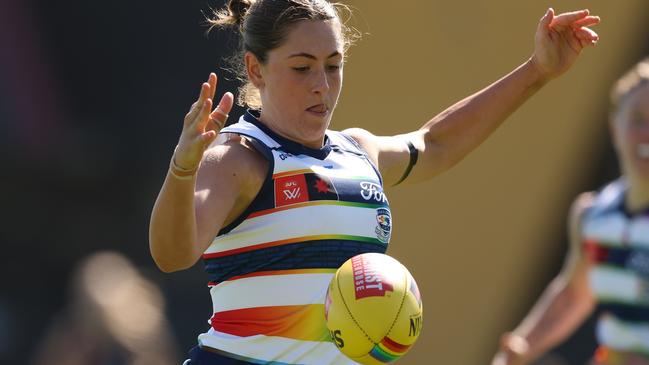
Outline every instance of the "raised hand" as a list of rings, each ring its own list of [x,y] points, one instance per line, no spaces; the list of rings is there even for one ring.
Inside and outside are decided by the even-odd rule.
[[[217,107],[212,112],[213,100],[216,91],[217,79],[216,74],[212,73],[209,76],[208,81],[202,84],[200,94],[198,99],[191,107],[184,119],[182,132],[173,158],[174,164],[179,168],[183,170],[192,171],[198,168],[204,152],[207,148],[215,139],[219,131],[223,128],[233,104],[233,96],[231,92],[226,92],[221,99]]]
[[[599,39],[598,34],[588,27],[599,24],[600,20],[599,16],[591,16],[588,10],[582,10],[555,15],[554,10],[550,7],[539,23],[535,37],[535,50],[531,60],[546,79],[552,79],[567,71],[572,65],[585,47],[594,46]]]

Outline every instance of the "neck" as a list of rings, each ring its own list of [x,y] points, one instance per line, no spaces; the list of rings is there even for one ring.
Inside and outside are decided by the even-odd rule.
[[[627,182],[629,187],[626,196],[625,201],[627,208],[633,213],[645,209],[649,206],[649,182],[638,177],[628,176],[627,174]]]
[[[319,149],[323,147],[324,143],[324,134],[318,138],[314,140],[309,141],[301,138],[295,133],[285,126],[277,123],[275,123],[275,118],[262,110],[260,114],[259,121],[265,125],[274,132],[285,138],[298,143],[306,147],[314,149]]]

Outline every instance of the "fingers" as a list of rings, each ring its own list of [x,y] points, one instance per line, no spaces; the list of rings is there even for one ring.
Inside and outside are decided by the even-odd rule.
[[[208,83],[204,83],[201,85],[201,89],[198,100],[192,104],[189,111],[186,115],[184,119],[185,124],[190,124],[194,120],[196,116],[200,111],[203,104],[209,92],[210,85]]]
[[[206,148],[217,138],[218,134],[215,130],[210,130],[198,136],[199,141],[198,141],[202,146],[204,150]]]
[[[205,130],[205,126],[209,118],[210,112],[212,109],[212,99],[208,98],[203,103],[199,113],[196,117],[192,124],[195,129],[199,134]]]
[[[579,29],[574,30],[574,35],[579,41],[582,48],[589,46],[595,46],[599,38],[598,34],[589,28],[584,27]]]
[[[583,27],[578,29],[574,30],[575,36],[580,39],[592,41],[596,41],[600,39],[597,33],[590,29],[586,27]]]
[[[209,118],[212,123],[212,129],[219,129],[223,128],[228,117],[228,115],[232,108],[234,102],[234,98],[231,92],[226,92],[221,99],[216,109],[210,114]]]
[[[216,88],[217,82],[217,77],[215,73],[210,73],[208,80],[208,84],[210,87],[209,91],[208,98],[213,99],[215,95]]]
[[[552,8],[548,8],[548,9],[542,18],[540,19],[539,26],[540,29],[547,29],[550,25],[554,17],[554,9]]]
[[[583,19],[589,15],[589,10],[581,10],[577,11],[569,12],[557,15],[551,22],[550,27],[557,28],[561,28],[566,27],[579,20]]]
[[[599,16],[587,16],[587,17],[577,20],[570,25],[574,28],[586,27],[593,26],[598,24],[602,21],[601,20]]]

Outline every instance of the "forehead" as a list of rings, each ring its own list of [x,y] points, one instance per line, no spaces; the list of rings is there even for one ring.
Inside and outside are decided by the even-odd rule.
[[[326,58],[334,52],[343,53],[343,42],[341,33],[340,24],[335,20],[304,20],[297,23],[291,27],[283,44],[275,50],[280,56],[287,56],[298,53],[307,53],[318,57],[322,57]]]

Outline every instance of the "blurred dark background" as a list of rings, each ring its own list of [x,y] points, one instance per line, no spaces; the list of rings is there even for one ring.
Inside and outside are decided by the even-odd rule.
[[[218,95],[235,90],[237,85],[223,68],[223,58],[229,56],[237,40],[226,32],[213,32],[207,37],[203,16],[224,2],[200,0],[174,1],[116,1],[99,3],[76,0],[55,2],[39,0],[0,0],[0,200],[2,207],[0,274],[0,364],[27,363],[44,336],[43,332],[70,300],[70,284],[75,268],[86,256],[101,250],[112,250],[125,254],[151,282],[158,284],[165,298],[171,329],[182,353],[195,343],[197,334],[205,330],[212,309],[201,265],[173,275],[160,274],[149,256],[147,234],[149,215],[179,134],[184,114],[197,96],[200,85],[213,70],[219,73]],[[518,303],[505,321],[490,326],[490,335],[515,325],[560,266],[565,250],[564,221],[566,209],[575,192],[596,189],[617,175],[617,166],[604,124],[607,116],[606,85],[591,111],[601,116],[588,160],[592,166],[581,173],[579,182],[572,181],[545,234],[557,238],[542,271],[529,280],[529,291],[514,299]],[[579,335],[557,351],[571,363],[579,363],[592,354],[592,320]],[[607,84],[649,50],[649,42],[645,41],[623,54],[600,82]],[[353,1],[363,15],[360,20],[374,26],[368,33],[377,32],[381,21],[370,16],[374,2]],[[514,64],[509,59],[499,68],[485,73],[486,79],[493,80]],[[497,337],[483,339],[486,348],[495,350]],[[424,264],[412,258],[408,265],[423,272]],[[445,93],[456,99],[472,89],[466,89],[461,94]],[[438,329],[432,323],[426,330],[431,334]],[[523,51],[510,58],[522,61]],[[237,108],[230,114],[238,117],[243,109]],[[426,346],[420,344],[419,353],[426,354]],[[428,298],[434,298],[434,289],[429,288]],[[362,60],[364,39],[359,46]],[[344,111],[355,107],[347,102]],[[594,57],[582,62],[598,62]],[[371,124],[360,125],[371,130]]]
[[[198,94],[200,85],[212,71],[220,71],[219,94],[237,87],[220,69],[222,59],[237,41],[222,31],[206,37],[203,12],[209,15],[210,5],[205,1],[114,1],[100,3],[74,0],[61,2],[12,0],[2,0],[0,10],[0,148],[3,169],[1,183],[3,212],[0,234],[2,244],[0,310],[0,363],[25,363],[54,315],[63,308],[69,297],[68,283],[75,267],[81,259],[96,251],[108,249],[124,253],[163,289],[174,330],[184,350],[193,345],[197,334],[206,329],[211,307],[201,265],[176,275],[163,275],[154,266],[148,251],[148,222],[150,211],[181,128],[183,116]]]

